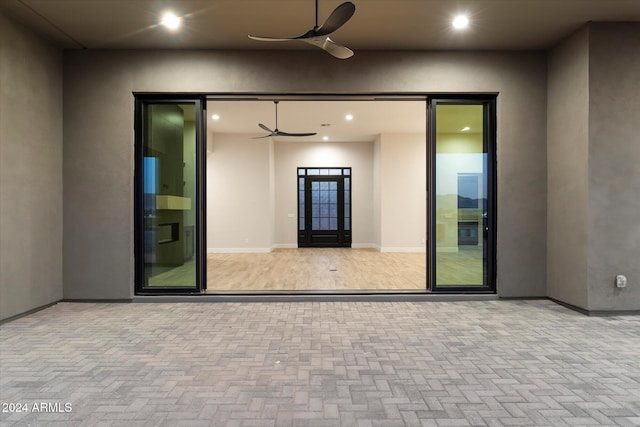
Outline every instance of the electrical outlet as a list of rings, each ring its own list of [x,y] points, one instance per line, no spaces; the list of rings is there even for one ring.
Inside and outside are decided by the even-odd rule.
[[[622,275],[617,275],[616,277],[615,284],[617,288],[622,288],[626,287],[627,283],[627,279],[626,276]]]

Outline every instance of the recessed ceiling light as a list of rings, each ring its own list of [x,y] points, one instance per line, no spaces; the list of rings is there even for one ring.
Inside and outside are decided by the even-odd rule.
[[[327,136],[323,136],[323,141],[328,141],[329,139],[329,137]]]
[[[212,117],[212,119],[217,121],[218,119],[219,121],[220,117],[218,114],[213,114]]]
[[[164,26],[171,30],[177,30],[180,26],[181,22],[181,18],[177,16],[172,12],[167,12],[163,14],[160,24]]]
[[[346,120],[349,121],[353,120],[353,115],[351,114],[347,114],[345,117]]]
[[[468,126],[466,126],[462,128],[461,131],[464,132],[469,131],[470,129],[470,127]]]
[[[455,29],[463,29],[467,28],[469,24],[469,20],[467,16],[463,15],[458,15],[453,19],[452,24]]]

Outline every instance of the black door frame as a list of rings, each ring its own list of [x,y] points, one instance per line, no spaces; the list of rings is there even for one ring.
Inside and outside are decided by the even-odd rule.
[[[135,100],[134,121],[134,247],[135,294],[140,295],[185,294],[199,294],[206,289],[206,154],[206,97],[202,95],[186,94],[154,94],[134,93]],[[149,287],[144,285],[144,219],[143,172],[144,152],[143,147],[145,138],[144,109],[146,105],[161,104],[181,104],[195,104],[196,114],[196,174],[195,178],[196,210],[195,252],[196,264],[196,287],[160,286]]]
[[[186,93],[135,93],[135,171],[139,170],[142,159],[141,146],[142,104],[157,102],[199,102],[198,113],[197,137],[200,142],[197,146],[197,193],[198,197],[197,224],[201,231],[196,235],[197,267],[197,289],[187,291],[183,288],[161,288],[155,289],[141,288],[139,279],[143,273],[143,264],[138,262],[143,250],[141,233],[143,233],[142,200],[142,180],[136,176],[134,180],[135,194],[134,204],[135,218],[134,246],[135,282],[136,294],[174,294],[199,293],[206,288],[206,116],[207,101],[224,100],[291,98],[306,99],[364,99],[373,101],[378,100],[424,100],[427,106],[426,128],[427,162],[427,243],[427,266],[426,291],[436,293],[496,293],[496,252],[497,239],[496,235],[497,213],[496,106],[497,93],[447,95],[445,94],[411,93],[399,94],[395,93],[341,94],[311,93],[306,94],[286,93]],[[486,140],[489,145],[488,150],[488,207],[491,214],[487,219],[488,247],[488,259],[485,284],[482,288],[474,287],[456,287],[438,288],[435,284],[435,213],[431,211],[435,205],[435,105],[446,102],[480,104],[485,105]]]
[[[330,167],[326,168],[316,167],[309,167],[307,168],[298,168],[298,174],[297,179],[304,179],[304,186],[305,230],[301,231],[298,223],[298,247],[337,247],[350,248],[352,243],[352,232],[353,224],[351,212],[351,205],[353,187],[351,167]],[[314,230],[312,226],[312,218],[311,187],[313,182],[329,182],[333,181],[337,182],[338,199],[337,206],[337,241],[333,243],[314,242],[314,235],[319,236],[329,234],[320,230]],[[349,199],[350,212],[349,213],[349,230],[345,230],[345,198],[344,179],[347,178],[350,180]],[[307,171],[317,169],[330,169],[341,170],[341,175],[318,175],[300,174],[300,169],[304,169]],[[300,193],[298,190],[298,209],[300,209]],[[344,174],[345,169],[349,171],[348,175]]]
[[[427,168],[428,172],[427,185],[428,190],[427,213],[428,247],[427,252],[427,278],[428,290],[434,293],[496,293],[497,231],[497,126],[496,108],[497,95],[471,95],[465,96],[460,94],[449,96],[433,96],[428,99],[427,119],[428,133]],[[436,109],[436,105],[483,105],[483,141],[487,156],[487,216],[484,220],[483,231],[487,239],[485,265],[483,269],[483,286],[454,286],[438,287],[436,280],[436,223],[435,219],[436,193]]]

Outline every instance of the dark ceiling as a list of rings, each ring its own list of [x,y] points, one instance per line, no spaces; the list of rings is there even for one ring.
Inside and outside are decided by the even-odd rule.
[[[315,20],[315,0],[0,0],[0,6],[6,13],[60,47],[72,49],[155,49],[160,48],[244,50],[273,49],[314,49],[305,43],[268,43],[250,40],[248,34],[287,36],[301,34],[313,27]],[[352,19],[332,36],[333,40],[356,50],[409,50],[543,50],[551,47],[589,21],[640,21],[640,0],[354,0],[356,11]],[[161,12],[170,8],[184,18],[181,30],[173,34],[157,24]],[[472,23],[468,29],[458,32],[451,28],[451,19],[458,13],[467,13]],[[319,22],[323,21],[342,0],[319,0]]]

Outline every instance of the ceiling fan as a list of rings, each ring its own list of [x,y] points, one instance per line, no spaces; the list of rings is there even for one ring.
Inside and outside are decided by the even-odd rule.
[[[265,125],[261,123],[258,124],[258,126],[269,133],[268,135],[257,137],[252,138],[257,139],[263,138],[280,136],[293,137],[303,137],[316,135],[316,132],[310,133],[292,133],[280,131],[278,128],[278,115],[277,110],[279,101],[274,100],[275,108],[275,130],[272,130]]]
[[[338,6],[330,15],[322,25],[318,26],[318,0],[315,1],[315,25],[311,30],[301,35],[293,37],[265,37],[248,35],[248,37],[254,40],[263,41],[283,41],[300,40],[318,47],[326,51],[335,57],[341,59],[346,59],[353,56],[354,52],[350,49],[344,46],[339,45],[329,38],[329,35],[341,27],[351,18],[355,11],[355,5],[350,2],[345,2]]]

